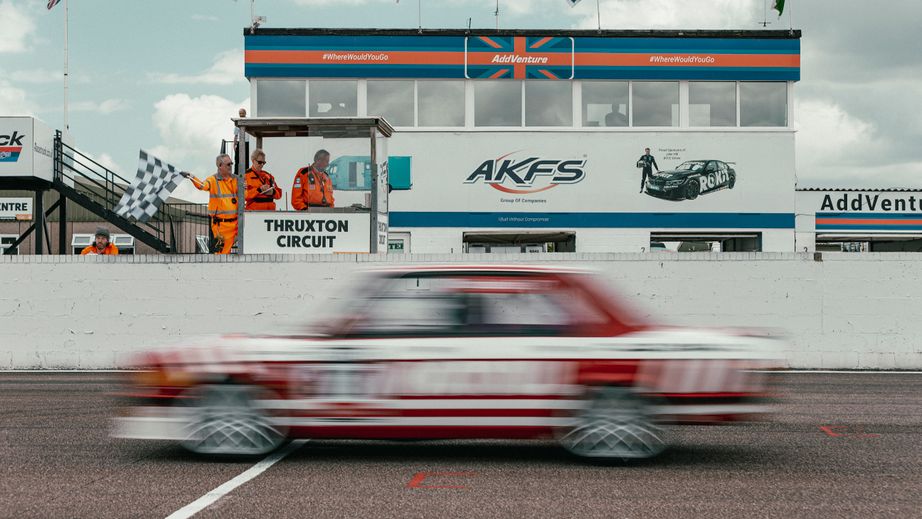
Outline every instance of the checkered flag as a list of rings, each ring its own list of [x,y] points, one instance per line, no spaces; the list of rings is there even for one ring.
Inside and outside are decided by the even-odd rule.
[[[124,217],[130,216],[141,222],[147,222],[159,209],[163,203],[183,180],[179,171],[173,166],[141,150],[137,175],[122,197],[115,209],[116,213]]]

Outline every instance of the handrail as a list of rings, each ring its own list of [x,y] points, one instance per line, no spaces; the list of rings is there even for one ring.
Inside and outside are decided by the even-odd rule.
[[[164,202],[158,212],[147,221],[142,222],[115,213],[115,208],[131,186],[132,182],[73,147],[64,143],[58,133],[55,144],[55,181],[58,190],[94,214],[129,232],[146,244],[163,252],[194,252],[198,250],[195,236],[208,233],[210,218],[203,204]]]
[[[62,141],[62,147],[70,150],[88,160],[120,180],[121,180],[127,185],[131,182],[122,177],[117,173],[111,170],[100,164],[91,157],[85,155]]]

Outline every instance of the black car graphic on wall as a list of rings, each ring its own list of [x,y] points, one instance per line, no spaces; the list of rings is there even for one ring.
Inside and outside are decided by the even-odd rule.
[[[693,200],[700,194],[705,194],[724,189],[732,189],[736,182],[736,171],[725,162],[718,160],[692,160],[681,163],[676,169],[656,172],[648,177],[645,187],[645,192],[651,196],[676,200]]]

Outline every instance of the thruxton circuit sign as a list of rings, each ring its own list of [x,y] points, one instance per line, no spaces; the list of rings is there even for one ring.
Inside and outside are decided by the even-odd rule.
[[[369,253],[370,214],[364,213],[268,212],[249,212],[245,214],[244,235],[245,253],[302,254]]]

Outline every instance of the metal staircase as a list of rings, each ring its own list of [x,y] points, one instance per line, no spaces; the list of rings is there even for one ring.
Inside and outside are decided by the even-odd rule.
[[[114,209],[129,185],[129,181],[72,147],[63,142],[59,132],[55,139],[54,162],[55,171],[52,187],[68,199],[74,202],[161,253],[177,252],[172,218],[167,204],[148,222],[133,221],[115,213]]]

